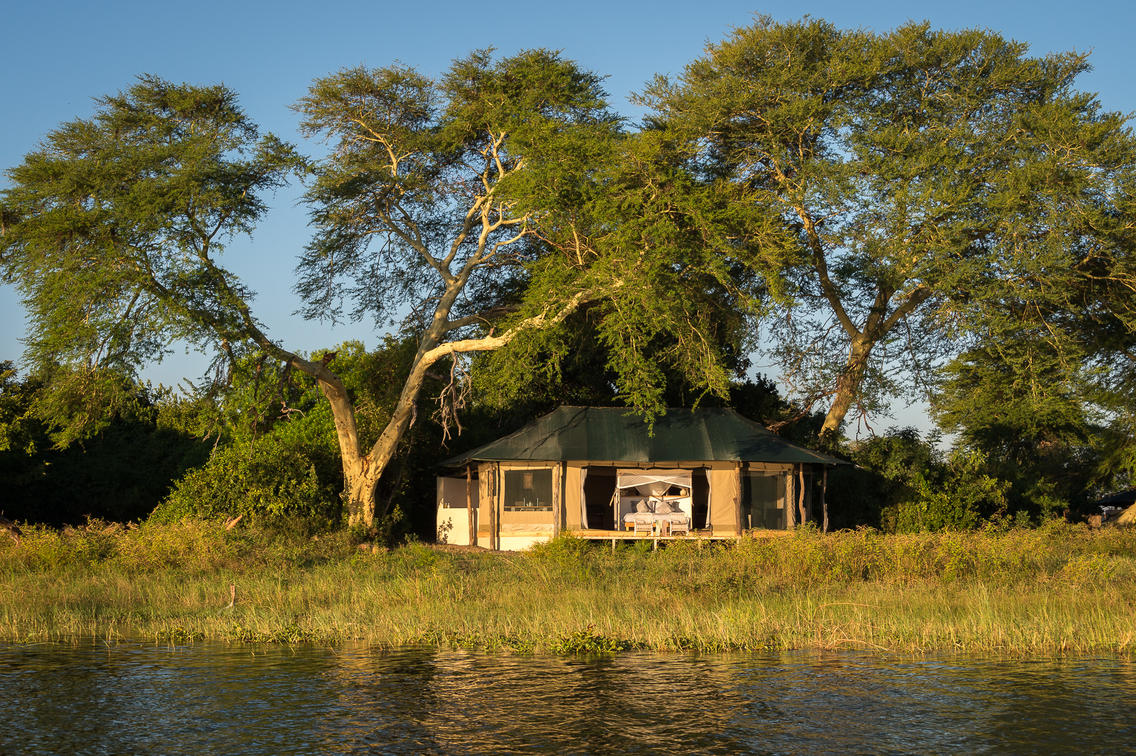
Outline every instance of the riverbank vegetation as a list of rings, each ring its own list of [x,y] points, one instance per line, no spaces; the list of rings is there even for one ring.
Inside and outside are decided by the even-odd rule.
[[[20,540],[0,543],[0,638],[31,643],[86,638],[180,643],[204,640],[257,643],[305,643],[476,648],[504,652],[600,653],[634,649],[701,652],[782,649],[855,649],[912,653],[936,651],[1007,654],[1132,653],[1136,650],[1136,531],[1053,524],[1042,528],[889,535],[866,529],[824,535],[808,529],[782,537],[745,539],[735,544],[677,542],[653,552],[648,542],[618,547],[566,537],[521,553],[499,553],[413,544],[389,550],[352,540],[346,533],[304,538],[198,521],[125,528],[100,522],[65,532],[31,526]]]

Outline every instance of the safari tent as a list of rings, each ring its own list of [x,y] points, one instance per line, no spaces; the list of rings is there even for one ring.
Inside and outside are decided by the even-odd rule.
[[[521,549],[565,531],[584,538],[735,538],[752,529],[785,530],[812,519],[827,528],[827,506],[824,497],[828,468],[843,461],[791,444],[731,409],[671,409],[655,420],[653,429],[626,409],[565,406],[537,419],[514,433],[446,461],[437,482],[438,541],[500,549]]]

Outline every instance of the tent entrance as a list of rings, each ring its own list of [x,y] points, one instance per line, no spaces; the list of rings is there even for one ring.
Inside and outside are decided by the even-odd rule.
[[[617,529],[651,525],[654,529],[679,528],[686,530],[702,526],[705,521],[705,513],[700,521],[695,512],[695,473],[699,473],[705,482],[705,472],[688,469],[622,468],[617,471],[616,494],[613,500],[613,513]]]
[[[616,529],[612,506],[612,501],[615,494],[617,474],[615,468],[600,466],[592,466],[584,468],[583,492],[586,518],[584,522],[585,529],[612,530]]]
[[[709,528],[709,509],[710,489],[707,473],[704,468],[692,469],[692,507],[693,521],[692,528]]]
[[[690,528],[697,529],[708,527],[709,501],[709,480],[705,469],[682,469],[674,470],[619,468],[597,465],[584,467],[582,471],[583,521],[583,529],[608,531],[625,529],[624,516],[636,510],[639,501],[651,498],[653,490],[661,491],[655,498],[666,498],[672,505],[672,510],[686,514],[690,519]]]

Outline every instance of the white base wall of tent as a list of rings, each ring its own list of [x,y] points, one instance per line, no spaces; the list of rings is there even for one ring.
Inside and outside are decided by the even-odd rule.
[[[478,504],[478,488],[464,478],[437,477],[437,486],[436,541],[441,544],[470,545],[470,511],[467,505],[471,499],[475,511]]]
[[[437,526],[436,539],[438,544],[470,545],[468,518],[468,509],[463,506],[461,508],[445,506],[444,502],[439,501],[437,512]]]
[[[551,533],[550,535],[521,536],[513,536],[501,535],[499,538],[499,550],[510,551],[519,551],[526,550],[539,543],[546,543],[552,539]]]

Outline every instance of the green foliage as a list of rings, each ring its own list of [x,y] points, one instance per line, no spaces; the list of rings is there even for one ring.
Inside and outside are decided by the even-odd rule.
[[[884,33],[839,29],[821,20],[781,23],[763,17],[708,48],[676,81],[656,79],[642,98],[653,110],[648,123],[688,145],[690,169],[704,182],[726,184],[730,206],[752,211],[737,243],[756,250],[746,262],[755,286],[774,295],[779,323],[768,331],[784,373],[806,403],[833,398],[824,430],[833,434],[848,411],[873,412],[892,394],[921,391],[964,334],[1001,331],[996,322],[1033,317],[1056,332],[1077,320],[1097,334],[1133,333],[1134,238],[1131,223],[1136,143],[1122,114],[1104,111],[1093,96],[1076,90],[1073,83],[1088,67],[1085,56],[1070,52],[1030,58],[1025,46],[985,30],[941,31],[917,22]]]
[[[912,532],[973,529],[992,519],[1002,518],[1008,514],[1007,490],[1010,484],[989,475],[985,459],[979,453],[956,451],[946,456],[937,448],[938,437],[933,435],[925,441],[914,428],[889,429],[886,434],[863,441],[854,447],[850,455],[856,467],[835,468],[829,476],[830,506],[835,528],[877,523],[887,532]]]
[[[88,410],[102,406],[114,387],[101,380],[96,392],[88,383],[108,370],[131,379],[141,365],[161,356],[174,339],[227,350],[241,343],[253,324],[246,305],[250,292],[214,260],[232,234],[249,233],[266,208],[262,195],[282,185],[287,174],[303,165],[291,148],[270,135],[261,137],[236,104],[234,93],[224,88],[177,85],[145,75],[125,92],[102,98],[92,119],[70,121],[46,136],[43,145],[7,172],[12,185],[0,194],[6,229],[0,240],[0,263],[5,279],[18,285],[31,322],[27,356],[32,366],[60,365],[79,382],[52,380],[44,388],[50,393],[61,393],[64,408],[78,396]]]
[[[448,360],[452,381],[443,394],[443,426],[453,428],[465,396],[466,354],[509,348],[512,356],[495,361],[524,378],[488,381],[511,392],[535,372],[542,381],[555,378],[567,342],[561,331],[542,343],[540,333],[555,330],[579,307],[620,292],[643,299],[626,273],[629,269],[644,281],[642,269],[665,264],[596,243],[596,229],[617,230],[616,215],[599,215],[592,203],[614,207],[606,180],[624,141],[618,120],[610,113],[598,76],[547,50],[529,50],[499,59],[484,50],[454,61],[444,76],[434,79],[402,66],[348,69],[317,81],[298,105],[306,133],[327,139],[335,149],[315,166],[315,180],[308,192],[316,234],[301,260],[299,289],[308,315],[335,318],[349,301],[352,318],[372,317],[380,322],[405,313],[404,332],[417,334],[415,352],[395,409],[371,457],[383,460],[409,426],[424,376],[436,359]],[[659,384],[651,364],[608,349],[607,364],[636,404]],[[601,343],[613,348],[626,331],[608,309],[595,305],[604,316],[597,331]],[[494,359],[475,364],[479,372]],[[644,326],[656,321],[641,314]]]
[[[503,354],[490,354],[475,361],[480,398],[497,406],[555,390],[565,368],[572,374],[585,359],[597,378],[579,388],[590,397],[617,387],[622,400],[648,412],[661,408],[666,371],[677,371],[700,391],[726,392],[721,343],[736,341],[736,324],[725,276],[716,258],[702,253],[706,236],[694,236],[682,219],[712,201],[714,194],[689,182],[654,137],[626,135],[607,107],[598,77],[546,50],[531,50],[498,60],[484,50],[455,61],[445,76],[436,81],[404,67],[347,70],[318,81],[299,105],[307,131],[335,141],[335,156],[319,166],[318,179],[309,194],[318,231],[301,264],[301,290],[312,314],[334,312],[342,298],[351,297],[355,315],[387,316],[393,308],[410,306],[417,326],[429,332],[424,349],[449,332],[510,334]],[[368,283],[378,270],[391,285],[381,293]],[[580,356],[580,331],[593,337]],[[582,306],[588,313],[563,319]]]
[[[532,50],[496,60],[487,50],[454,61],[445,75],[436,81],[404,66],[347,69],[316,81],[298,105],[305,133],[332,141],[337,149],[316,167],[316,179],[308,194],[317,234],[301,261],[299,290],[311,316],[335,317],[345,299],[353,301],[352,316],[385,319],[407,306],[415,312],[413,326],[424,329],[436,307],[429,302],[449,290],[441,321],[490,311],[525,284],[524,264],[545,250],[532,243],[531,214],[500,196],[505,183],[551,180],[555,163],[547,158],[564,140],[601,138],[611,133],[612,125],[598,77],[548,51]]]
[[[205,466],[189,473],[177,482],[171,494],[151,516],[157,522],[170,522],[185,518],[230,518],[239,515],[273,524],[299,528],[327,526],[338,521],[340,504],[335,478],[321,480],[309,450],[297,445],[290,445],[277,436],[269,435],[243,446],[231,446],[216,450]]]
[[[46,434],[42,422],[35,417],[32,411],[32,405],[38,384],[33,384],[26,380],[20,381],[13,361],[1,361],[0,366],[0,453],[19,452],[29,456],[34,455]]]
[[[618,400],[649,415],[664,408],[678,388],[695,399],[708,393],[726,395],[731,371],[740,368],[745,319],[754,308],[752,298],[739,291],[729,257],[737,253],[735,208],[726,207],[721,188],[700,184],[683,164],[678,144],[656,132],[622,133],[612,123],[604,128],[563,133],[546,143],[538,161],[503,185],[508,197],[532,213],[537,235],[549,253],[535,258],[528,264],[529,284],[516,296],[518,310],[509,324],[547,311],[565,296],[580,295],[590,302],[581,316],[516,337],[502,351],[482,358],[483,391],[489,400],[502,404],[542,390],[564,378],[569,391],[584,358],[595,380],[584,389],[616,390]]]
[[[1006,492],[1009,484],[984,474],[984,459],[977,453],[954,452],[943,464],[929,470],[912,470],[908,483],[913,489],[913,498],[898,501],[882,513],[882,523],[885,530],[891,532],[914,532],[973,529],[979,526],[984,518],[998,517],[1006,513]]]
[[[550,650],[556,654],[566,655],[603,656],[610,655],[633,648],[633,644],[628,640],[609,637],[598,632],[592,624],[584,628],[553,641],[550,646]]]
[[[273,528],[250,527],[242,521],[242,525],[230,531],[216,521],[188,520],[166,523],[153,521],[124,525],[91,518],[77,527],[66,527],[61,530],[39,525],[26,525],[20,549],[5,554],[5,568],[11,571],[42,571],[63,574],[103,565],[116,574],[134,575],[175,570],[184,576],[202,574],[214,577],[220,572],[238,572],[251,569],[281,570],[286,569],[308,569],[327,563],[351,558],[356,551],[342,534],[325,534],[315,537]]]
[[[934,400],[937,421],[949,432],[960,432],[964,442],[993,453],[1015,464],[1023,464],[1046,446],[1066,447],[1085,442],[1089,429],[1089,407],[1085,397],[1077,392],[1077,364],[1064,361],[1043,343],[1024,343],[1020,340],[1008,339],[967,351],[948,366],[943,387]]]
[[[28,352],[37,384],[19,384],[7,363],[0,373],[0,461],[27,492],[52,472],[65,471],[88,492],[109,490],[100,474],[124,475],[122,459],[157,473],[105,514],[130,517],[191,458],[185,437],[213,439],[215,452],[169,497],[158,518],[223,515],[327,524],[344,504],[359,517],[359,478],[378,493],[387,528],[429,531],[432,467],[472,385],[479,415],[505,424],[559,401],[630,404],[648,417],[669,405],[732,400],[799,440],[820,423],[760,383],[738,384],[757,328],[779,315],[769,337],[804,408],[834,398],[822,428],[832,435],[848,411],[870,412],[902,387],[917,392],[961,345],[972,347],[950,366],[937,407],[943,425],[961,432],[967,451],[945,458],[917,437],[870,442],[855,454],[869,471],[842,487],[860,498],[841,511],[899,530],[970,528],[999,513],[1040,519],[1136,466],[1132,443],[1133,254],[1136,146],[1125,120],[1073,86],[1088,64],[1081,54],[1028,57],[1026,47],[986,31],[942,32],[914,23],[886,33],[839,30],[822,20],[783,24],[762,19],[709,49],[674,82],[658,78],[642,98],[654,110],[641,132],[629,133],[608,107],[599,76],[548,50],[470,54],[433,79],[401,65],[348,69],[316,81],[298,106],[306,133],[329,140],[328,156],[312,166],[274,136],[261,137],[226,88],[172,84],[148,75],[120,94],[99,99],[94,117],[64,123],[8,174],[11,186],[0,193],[0,274],[20,287],[32,321]],[[300,260],[298,289],[309,317],[403,319],[403,334],[369,354],[357,343],[305,359],[268,339],[251,313],[249,290],[218,262],[228,239],[251,230],[265,211],[264,195],[308,168],[314,237]],[[219,356],[215,378],[230,376],[186,400],[139,387],[133,376],[180,339]],[[47,456],[49,441],[101,466],[90,478]],[[126,448],[129,427],[158,454]],[[442,428],[427,418],[426,400],[440,398]],[[90,454],[101,443],[116,449],[107,460]]]
[[[775,382],[768,377],[760,374],[756,377],[732,384],[728,404],[742,415],[766,426],[791,442],[814,449],[824,418],[823,413],[808,410],[787,400],[782,395]]]
[[[207,463],[183,477],[151,516],[157,522],[172,522],[182,519],[232,518],[238,515],[278,527],[290,526],[302,530],[326,528],[340,519],[342,476],[330,410],[312,381],[263,356],[248,355],[234,364],[225,393],[217,400],[204,396],[170,403],[163,421],[217,437]]]
[[[984,455],[988,472],[1009,483],[1010,508],[1041,520],[1085,504],[1095,490],[1110,488],[1123,479],[1116,476],[1124,468],[1119,465],[1110,470],[1102,463],[1106,452],[1105,433],[1098,423],[1103,414],[1093,403],[1092,376],[1075,356],[1056,353],[1050,341],[1031,335],[1019,324],[1014,333],[984,340],[982,345],[965,353],[948,365],[940,391],[933,397],[933,411],[942,428],[959,434],[961,444]]]
[[[188,434],[160,422],[165,400],[160,392],[134,385],[116,394],[131,400],[100,420],[96,428],[88,424],[69,424],[61,431],[54,432],[45,415],[57,418],[61,415],[42,411],[44,378],[39,374],[20,380],[11,368],[0,373],[0,442],[0,477],[5,482],[2,508],[9,517],[57,525],[82,523],[88,516],[121,521],[143,519],[166,494],[177,477],[205,460],[209,448]],[[83,425],[83,436],[74,442],[60,443],[60,436]],[[58,377],[63,371],[58,369],[52,374]]]
[[[568,535],[561,535],[547,542],[534,544],[529,550],[528,557],[542,567],[559,576],[567,575],[577,579],[586,579],[595,569],[595,561],[591,554],[595,549],[595,544],[586,540]]]
[[[227,391],[215,402],[199,398],[164,404],[159,422],[216,435],[216,447],[208,461],[182,479],[153,515],[155,521],[170,522],[186,518],[230,518],[242,514],[284,530],[293,527],[302,532],[324,529],[339,522],[342,512],[343,477],[332,414],[313,379],[272,360],[250,355],[235,364]],[[425,534],[433,533],[433,465],[448,452],[439,448],[440,429],[426,416],[410,430],[379,487],[378,526],[365,537],[392,543],[409,530]],[[387,339],[381,348],[368,353],[359,342],[348,342],[312,358],[328,357],[349,391],[362,444],[372,445],[389,421],[416,348],[412,340]],[[430,381],[427,396],[436,390]]]

